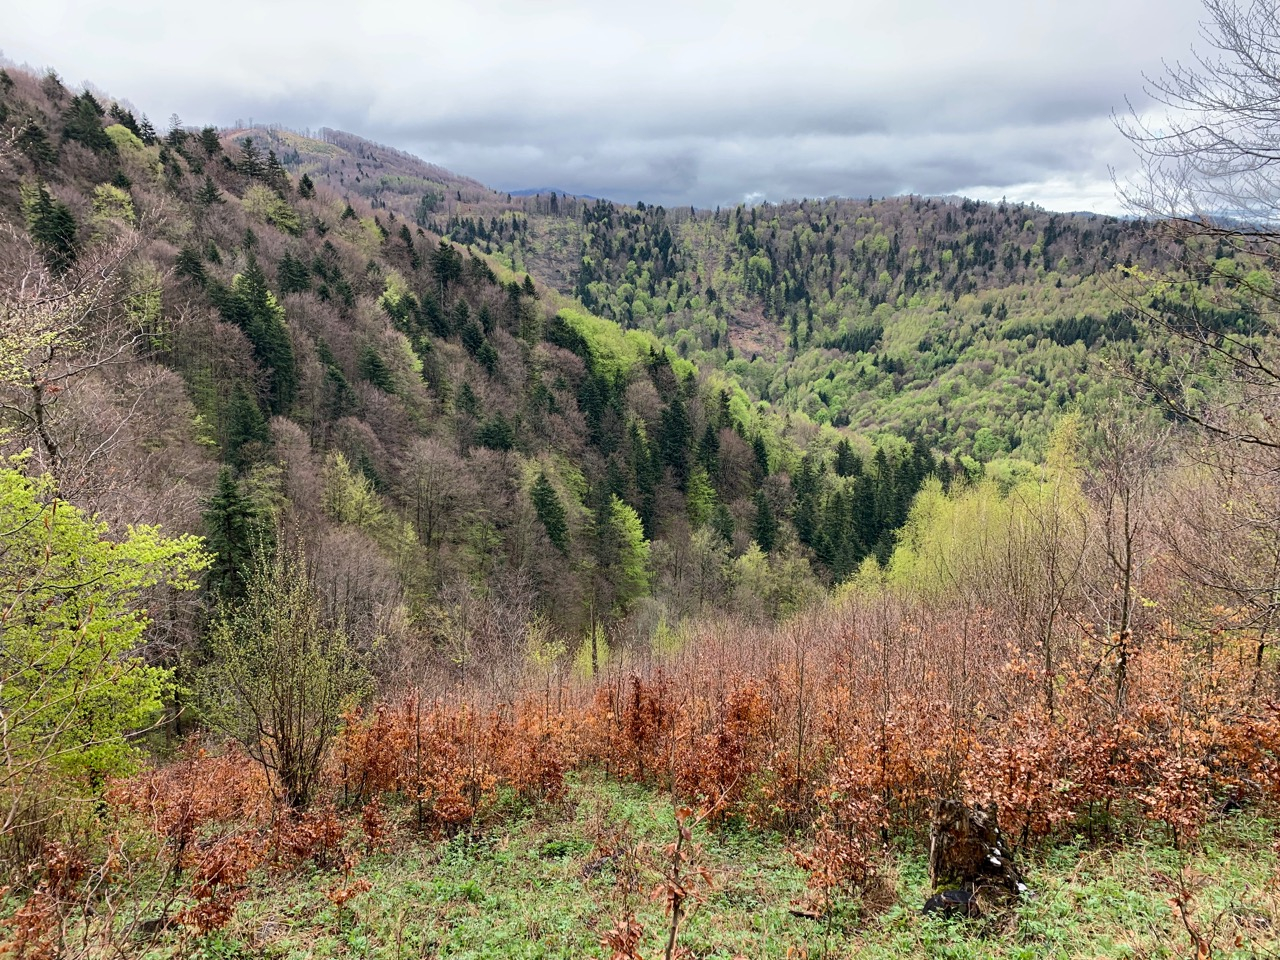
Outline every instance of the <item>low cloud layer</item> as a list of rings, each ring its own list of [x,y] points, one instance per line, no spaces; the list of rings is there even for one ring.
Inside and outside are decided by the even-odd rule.
[[[500,189],[549,187],[620,200],[708,206],[826,195],[958,194],[1032,201],[1052,209],[1117,209],[1108,168],[1128,169],[1132,154],[1108,118],[1130,97],[1141,105],[1142,73],[1160,73],[1162,58],[1185,58],[1204,14],[1198,0],[1041,2],[918,0],[880,10],[822,4],[652,2],[628,6],[568,0],[407,5],[386,0],[361,5],[233,0],[201,12],[148,0],[128,6],[54,0],[9,11],[3,43],[8,59],[57,69],[70,84],[85,81],[134,103],[159,123],[175,110],[188,123],[278,122],[296,128],[335,126],[408,151]]]

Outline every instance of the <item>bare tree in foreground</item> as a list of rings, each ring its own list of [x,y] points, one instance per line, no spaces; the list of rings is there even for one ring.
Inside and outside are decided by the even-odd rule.
[[[1202,46],[1186,61],[1166,62],[1163,75],[1147,78],[1145,89],[1155,109],[1117,117],[1116,124],[1133,145],[1140,163],[1138,173],[1118,188],[1133,214],[1156,220],[1182,254],[1181,275],[1151,278],[1145,296],[1129,300],[1134,311],[1161,335],[1146,354],[1124,363],[1126,374],[1174,419],[1197,429],[1200,492],[1181,497],[1179,516],[1165,531],[1190,582],[1222,604],[1221,625],[1251,625],[1258,630],[1258,666],[1260,670],[1269,630],[1280,608],[1280,351],[1276,337],[1280,305],[1277,262],[1280,257],[1280,4],[1274,0],[1205,0]]]

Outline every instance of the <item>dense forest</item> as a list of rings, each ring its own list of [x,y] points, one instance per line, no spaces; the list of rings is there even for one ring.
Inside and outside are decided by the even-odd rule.
[[[1033,461],[1043,457],[1055,416],[1075,401],[1100,395],[1096,359],[1113,348],[1126,355],[1143,350],[1125,302],[1138,291],[1129,276],[1134,269],[1172,269],[1179,257],[1144,221],[1085,214],[1059,214],[1020,204],[916,197],[811,200],[714,211],[616,203],[555,194],[503,195],[396,151],[335,131],[322,131],[323,143],[281,129],[261,129],[286,164],[426,228],[511,270],[525,271],[623,329],[651,332],[701,369],[729,372],[750,398],[780,412],[802,413],[815,423],[855,428],[866,437],[918,435],[936,449],[985,462],[1012,454]]]
[[[1277,947],[1272,835],[1280,746],[1276,660],[1275,300],[1268,233],[1196,218],[1114,218],[952,198],[820,199],[710,211],[498,191],[348,133],[155,125],[124,100],[14,67],[0,70],[0,866],[0,957],[572,956],[1047,955],[1264,955]],[[996,873],[949,875],[932,856],[944,810],[990,826]],[[1088,901],[1098,925],[1066,923]]]

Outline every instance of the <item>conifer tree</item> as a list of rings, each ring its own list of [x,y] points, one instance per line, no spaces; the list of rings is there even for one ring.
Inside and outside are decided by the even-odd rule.
[[[255,357],[271,374],[271,413],[284,413],[292,402],[297,386],[296,362],[288,329],[285,323],[284,310],[268,288],[265,276],[256,258],[250,253],[244,272],[234,278],[231,291],[220,290],[216,302],[224,316],[244,329],[254,347]]]
[[[713,423],[707,422],[698,450],[698,463],[706,472],[709,478],[714,478],[719,474],[720,464],[720,443],[718,431]]]
[[[200,131],[199,140],[201,145],[207,155],[211,158],[221,152],[222,148],[217,129],[212,126],[206,126]]]
[[[202,187],[196,192],[195,199],[200,206],[208,208],[216,204],[221,204],[225,202],[221,194],[216,185],[210,176],[206,175]]]
[[[265,172],[265,166],[259,149],[254,145],[252,137],[245,137],[241,143],[241,153],[238,165],[238,169],[242,174],[251,179],[261,179]]]
[[[671,469],[677,487],[683,491],[686,486],[689,474],[689,460],[691,429],[686,408],[679,390],[673,394],[669,404],[662,414],[659,436],[659,446],[663,464]]]
[[[372,345],[366,345],[362,350],[359,361],[359,368],[361,376],[380,390],[387,393],[395,393],[396,385],[394,374],[378,352]]]
[[[33,118],[29,118],[14,142],[19,151],[26,156],[38,173],[43,172],[56,161],[57,153],[43,128]]]
[[[752,444],[754,459],[758,476],[762,478],[766,477],[770,474],[767,448],[762,433],[757,433],[753,439]]]
[[[861,471],[861,461],[854,452],[848,438],[843,438],[837,443],[834,465],[834,471],[838,477],[849,477],[858,475]]]
[[[767,499],[762,491],[757,491],[754,499],[756,514],[753,526],[753,538],[764,552],[771,552],[775,547],[779,530],[778,522]]]
[[[264,178],[267,182],[278,194],[283,195],[289,192],[290,188],[288,174],[278,159],[273,149],[269,149],[264,171]]]
[[[561,554],[567,554],[569,543],[569,532],[565,510],[555,490],[543,472],[539,472],[531,490],[531,498],[538,518],[546,531],[548,538]]]
[[[254,549],[264,546],[269,530],[255,504],[242,494],[231,467],[225,466],[219,472],[216,492],[209,502],[203,517],[206,534],[206,546],[215,556],[208,573],[207,580],[211,594],[222,599],[233,599],[243,596],[248,572]]]
[[[312,199],[315,195],[314,183],[308,175],[304,173],[299,180],[298,189],[298,194],[301,199]]]
[[[202,287],[206,285],[208,278],[201,259],[198,253],[189,247],[183,247],[179,252],[175,260],[175,272],[178,276],[190,279]]]
[[[77,141],[97,153],[110,152],[115,151],[115,145],[102,126],[104,111],[94,98],[87,92],[74,98],[63,115],[63,139]]]
[[[500,451],[508,451],[514,448],[515,442],[515,433],[510,421],[499,411],[476,432],[476,440],[481,446]]]
[[[56,272],[63,273],[74,264],[77,254],[76,245],[77,225],[69,207],[53,199],[43,181],[37,181],[33,187],[24,187],[21,192],[23,208],[32,240],[40,247],[50,268]]]
[[[241,469],[259,457],[271,441],[267,422],[256,400],[242,384],[237,384],[226,412],[226,460]]]
[[[285,295],[302,292],[308,290],[311,284],[311,276],[310,271],[305,263],[286,252],[282,257],[277,269],[278,285],[281,294]]]

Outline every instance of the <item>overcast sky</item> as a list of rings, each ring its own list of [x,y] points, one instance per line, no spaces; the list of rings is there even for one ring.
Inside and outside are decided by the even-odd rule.
[[[68,84],[90,83],[146,112],[160,128],[174,111],[189,125],[277,122],[295,128],[333,126],[403,149],[503,190],[548,187],[619,200],[714,206],[750,200],[915,193],[1033,201],[1052,210],[1116,210],[1108,166],[1129,167],[1130,149],[1111,124],[1110,113],[1141,93],[1143,72],[1159,73],[1161,58],[1186,58],[1204,15],[1199,0],[917,0],[863,2],[523,0],[334,3],[329,0],[231,0],[201,5],[143,0],[123,4],[69,0],[12,0],[1,19],[0,52],[12,61],[57,69]]]

